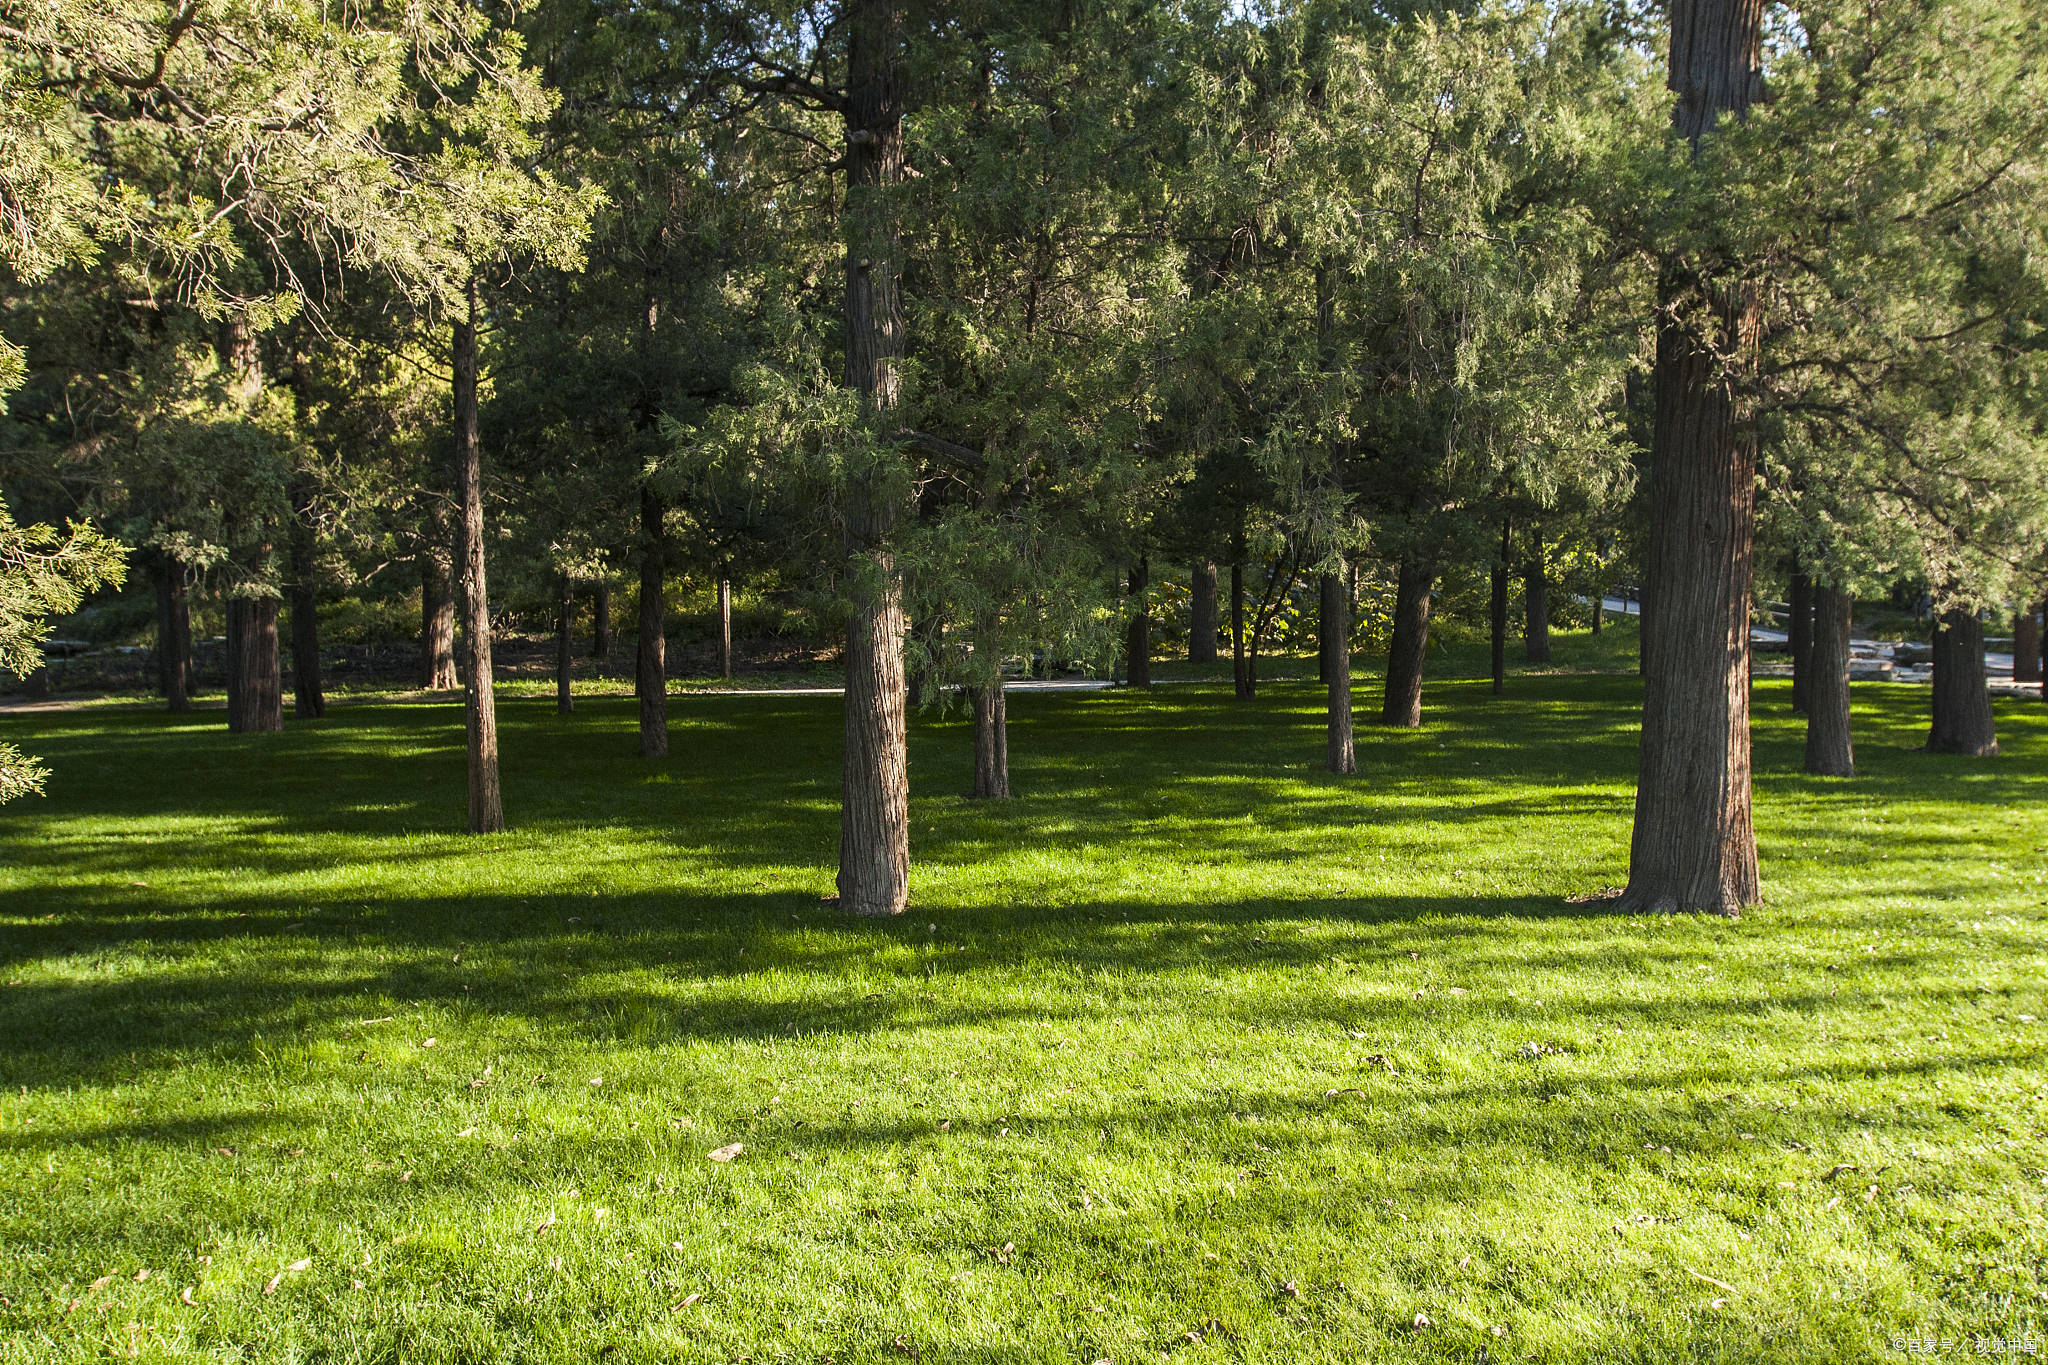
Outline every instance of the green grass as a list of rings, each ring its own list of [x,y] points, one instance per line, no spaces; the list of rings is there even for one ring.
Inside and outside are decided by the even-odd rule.
[[[836,835],[835,699],[697,696],[672,705],[670,762],[633,758],[631,700],[503,705],[509,835],[464,838],[459,715],[445,706],[353,704],[279,736],[228,737],[215,717],[104,710],[0,719],[57,770],[49,795],[0,815],[0,1361],[885,1361],[1903,1360],[1893,1337],[2048,1336],[2044,1056],[2048,710],[2000,703],[2004,757],[1980,762],[1920,755],[1922,688],[1858,687],[1859,780],[1805,779],[1783,684],[1759,685],[1758,812],[1768,903],[1741,921],[1624,918],[1570,899],[1623,880],[1632,786],[1634,678],[1520,677],[1502,702],[1477,681],[1433,684],[1420,732],[1362,730],[1358,778],[1325,777],[1313,686],[1276,680],[1250,705],[1212,684],[1012,699],[1013,803],[967,803],[968,737],[958,717],[913,726],[915,908],[896,923],[847,922],[826,906]]]

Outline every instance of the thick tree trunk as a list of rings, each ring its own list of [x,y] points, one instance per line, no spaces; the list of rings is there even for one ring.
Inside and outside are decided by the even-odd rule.
[[[2016,613],[2013,644],[2013,674],[2015,682],[2044,680],[2043,663],[2042,611],[2033,604],[2027,604]]]
[[[1815,626],[1814,617],[1815,609],[1814,590],[1810,577],[1795,565],[1789,580],[1787,638],[1793,670],[1791,708],[1796,713],[1807,713],[1811,699],[1812,652]]]
[[[1237,699],[1247,699],[1255,695],[1255,687],[1248,664],[1244,627],[1245,598],[1242,561],[1233,561],[1230,571],[1231,623],[1234,693]]]
[[[1823,583],[1811,586],[1811,634],[1808,666],[1810,679],[1807,697],[1807,727],[1804,769],[1810,774],[1841,777],[1854,776],[1853,748],[1851,737],[1849,676],[1852,597]]]
[[[275,598],[237,598],[228,601],[228,729],[233,733],[279,732],[283,729],[281,667],[277,621],[279,604]]]
[[[166,699],[168,712],[177,713],[189,712],[192,677],[189,602],[185,566],[174,556],[166,554],[157,559],[157,663],[160,687]]]
[[[728,578],[720,578],[718,586],[719,642],[719,661],[720,677],[730,679],[733,675],[732,638],[732,584]]]
[[[902,580],[891,544],[903,495],[889,469],[879,463],[855,472],[849,480],[844,516],[854,598],[847,622],[846,677],[839,892],[841,909],[863,915],[899,914],[907,907],[910,864]],[[906,336],[900,289],[902,263],[898,195],[904,168],[901,0],[847,0],[842,11],[847,42],[846,179],[844,202],[846,381],[870,416],[882,420],[898,404]]]
[[[429,690],[452,690],[460,685],[456,663],[455,638],[455,608],[451,558],[445,546],[435,544],[422,551],[418,559],[422,586],[421,686]]]
[[[1734,916],[1761,897],[1751,802],[1748,673],[1757,439],[1739,389],[1762,330],[1760,308],[1724,264],[1704,275],[1674,260],[1660,277],[1650,495],[1650,542],[1646,594],[1653,612],[1644,623],[1645,702],[1629,884],[1620,906],[1639,912],[1704,911]],[[1759,84],[1761,0],[1673,0],[1667,86],[1676,93],[1674,128],[1696,146],[1724,111],[1745,112]]]
[[[317,718],[324,715],[324,699],[317,615],[317,585],[315,579],[315,547],[309,500],[301,497],[290,533],[291,603],[291,624],[295,712],[299,718]]]
[[[1926,749],[1931,752],[1986,756],[1999,752],[1985,670],[1982,624],[1974,610],[1953,608],[1939,615],[1932,642],[1932,723]]]
[[[666,716],[665,639],[665,546],[662,503],[651,487],[643,484],[640,492],[641,552],[635,682],[639,711],[639,743],[641,757],[666,758],[669,752]]]
[[[455,433],[455,482],[460,519],[460,538],[457,558],[464,648],[467,656],[465,707],[468,759],[468,829],[476,835],[504,830],[495,706],[491,624],[487,590],[478,399],[477,292],[473,277],[467,285],[466,307],[453,327],[453,382]]]
[[[593,636],[591,657],[607,661],[611,653],[611,636],[612,618],[611,589],[608,580],[601,578],[596,583],[593,598]]]
[[[1549,622],[1547,574],[1542,537],[1540,529],[1533,534],[1531,542],[1531,557],[1526,561],[1523,572],[1525,619],[1524,627],[1525,661],[1534,664],[1547,664],[1552,660]]]
[[[1509,556],[1511,548],[1511,533],[1509,523],[1503,519],[1499,554],[1491,566],[1489,612],[1491,681],[1493,696],[1503,696],[1505,687],[1506,647],[1509,601]]]
[[[1381,721],[1385,725],[1415,728],[1421,724],[1421,697],[1435,574],[1435,565],[1413,557],[1400,563],[1397,578],[1397,593]]]
[[[1218,574],[1215,562],[1206,559],[1197,561],[1192,565],[1191,578],[1192,589],[1190,617],[1189,662],[1200,664],[1214,663],[1218,656]]]
[[[572,689],[574,601],[572,580],[567,573],[558,576],[556,631],[556,686],[558,715],[573,714],[573,693]]]
[[[1354,774],[1356,769],[1349,641],[1349,597],[1345,578],[1339,574],[1323,574],[1321,581],[1320,624],[1328,670],[1327,693],[1327,770],[1336,774]]]
[[[974,723],[975,769],[971,799],[1006,799],[1011,795],[1007,764],[1006,700],[1003,681],[999,675],[989,686],[970,689]]]
[[[1131,687],[1150,687],[1149,667],[1151,647],[1148,598],[1149,576],[1149,561],[1142,555],[1129,573],[1129,594],[1133,605],[1128,623],[1126,644],[1128,681]]]

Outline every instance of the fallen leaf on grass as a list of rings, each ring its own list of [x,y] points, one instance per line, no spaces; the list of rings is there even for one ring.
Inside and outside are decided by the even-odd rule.
[[[180,1301],[187,1306],[197,1307],[196,1302],[193,1296],[193,1288],[189,1286],[181,1289],[179,1296]]]
[[[703,1296],[701,1293],[691,1293],[678,1302],[670,1306],[670,1311],[676,1311],[693,1305],[702,1300]]]
[[[553,1227],[558,1225],[559,1220],[552,1211],[536,1225],[534,1230],[536,1234],[545,1233]]]
[[[730,1163],[743,1152],[745,1146],[741,1143],[735,1142],[707,1153],[708,1158],[713,1161],[723,1163]]]

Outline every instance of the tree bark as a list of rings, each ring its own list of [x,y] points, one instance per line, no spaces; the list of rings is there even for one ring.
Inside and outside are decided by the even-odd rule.
[[[1398,568],[1396,601],[1381,720],[1384,725],[1414,728],[1421,724],[1421,696],[1435,573],[1434,565],[1418,558],[1404,559]]]
[[[1242,560],[1231,563],[1230,576],[1231,610],[1231,628],[1234,692],[1236,699],[1248,699],[1255,695],[1255,687],[1249,669],[1245,646],[1244,619],[1245,598]]]
[[[718,584],[718,610],[720,627],[719,660],[720,677],[730,679],[733,675],[732,644],[732,585],[730,580],[722,577]]]
[[[1498,697],[1505,693],[1506,644],[1509,600],[1509,557],[1511,549],[1511,531],[1509,523],[1503,518],[1499,554],[1491,566],[1489,613],[1492,694]]]
[[[227,619],[229,669],[228,676],[228,728],[231,733],[279,732],[283,729],[281,667],[277,626],[278,599],[237,597],[229,600]]]
[[[558,715],[573,714],[573,693],[572,689],[574,600],[572,579],[566,572],[558,576],[556,631],[556,686]]]
[[[1789,581],[1787,638],[1793,671],[1791,707],[1795,713],[1807,713],[1811,698],[1812,653],[1815,624],[1814,590],[1810,577],[1795,565]]]
[[[1932,645],[1932,724],[1925,748],[1931,752],[1986,756],[1999,752],[1984,664],[1983,626],[1974,609],[1952,608],[1938,617]]]
[[[418,559],[422,585],[421,686],[428,690],[452,690],[460,685],[456,664],[455,639],[455,608],[451,557],[445,545],[436,543],[423,550]]]
[[[1552,659],[1549,621],[1547,573],[1541,530],[1533,531],[1531,542],[1531,556],[1525,563],[1523,572],[1525,620],[1524,627],[1525,661],[1534,664],[1548,664]]]
[[[643,483],[640,491],[641,551],[635,681],[639,713],[639,745],[642,758],[666,758],[669,752],[666,712],[665,644],[665,546],[662,502],[651,487]]]
[[[1644,625],[1645,700],[1629,884],[1619,906],[1634,912],[1705,911],[1733,916],[1760,898],[1760,883],[1751,803],[1748,662],[1757,438],[1739,390],[1759,343],[1762,311],[1725,261],[1696,269],[1671,260],[1660,274],[1649,507],[1651,520],[1646,595],[1652,610]],[[1673,126],[1696,147],[1723,112],[1745,113],[1760,82],[1761,0],[1673,0],[1667,86],[1677,94]]]
[[[1333,573],[1322,575],[1319,621],[1327,667],[1327,771],[1346,776],[1356,772],[1354,725],[1352,716],[1349,598],[1346,580],[1343,575]]]
[[[1007,765],[1006,699],[1003,680],[999,675],[987,686],[970,689],[974,721],[975,769],[971,800],[1007,799],[1011,795]]]
[[[2042,612],[2033,604],[2026,604],[2016,613],[2013,644],[2013,674],[2015,682],[2043,680],[2043,662]]]
[[[504,830],[495,706],[491,627],[486,576],[485,529],[481,490],[481,459],[478,400],[477,293],[474,277],[467,283],[465,309],[453,326],[453,389],[455,432],[455,483],[460,514],[458,565],[462,625],[467,664],[465,706],[468,764],[468,830],[475,835]]]
[[[1151,649],[1148,595],[1149,579],[1149,560],[1141,555],[1129,574],[1129,594],[1132,601],[1132,609],[1127,631],[1128,682],[1131,687],[1150,687],[1149,665]]]
[[[189,712],[192,678],[189,601],[185,566],[175,556],[167,553],[157,557],[157,662],[160,686],[170,713]]]
[[[1192,591],[1190,615],[1189,662],[1200,664],[1214,663],[1218,656],[1218,574],[1215,562],[1204,559],[1193,562],[1191,574]]]
[[[291,576],[291,624],[295,712],[299,718],[319,718],[325,713],[317,612],[317,593],[314,531],[311,519],[310,495],[302,491],[295,501],[293,524],[290,529],[289,550]]]
[[[1854,776],[1849,677],[1851,620],[1854,602],[1850,594],[1819,583],[1811,587],[1811,631],[1804,771],[1815,775],[1845,777]]]
[[[853,599],[847,622],[846,675],[839,890],[841,909],[863,915],[892,915],[907,908],[910,863],[902,579],[891,542],[901,511],[895,482],[880,455],[850,476],[844,515]],[[845,191],[844,204],[846,381],[871,419],[882,423],[898,404],[906,337],[900,290],[901,252],[898,194],[904,168],[901,0],[847,0],[842,10],[847,40]]]
[[[608,581],[600,577],[596,584],[593,599],[593,638],[591,656],[600,660],[608,660],[611,653],[611,630],[612,622],[611,589]]]

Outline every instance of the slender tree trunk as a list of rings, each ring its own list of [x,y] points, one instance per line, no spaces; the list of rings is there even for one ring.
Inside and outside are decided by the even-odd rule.
[[[189,712],[192,675],[190,637],[189,602],[184,565],[174,555],[164,554],[157,559],[157,660],[160,684],[170,713]]]
[[[721,577],[718,584],[718,608],[720,628],[719,659],[720,677],[730,679],[733,675],[732,640],[732,585],[730,579]]]
[[[421,685],[428,690],[452,690],[460,685],[456,663],[455,640],[455,606],[451,557],[443,544],[432,544],[418,558],[422,584]]]
[[[611,588],[608,580],[601,578],[596,583],[593,598],[593,637],[591,657],[607,661],[611,653],[611,633],[612,621]]]
[[[325,710],[318,627],[314,532],[311,520],[310,494],[301,493],[290,532],[289,551],[291,574],[291,628],[296,716],[302,718],[322,717]]]
[[[1345,578],[1338,574],[1326,574],[1322,576],[1319,619],[1328,666],[1327,697],[1327,769],[1336,775],[1356,773],[1349,639],[1349,600]]]
[[[1926,749],[1931,752],[1984,756],[1997,754],[1998,745],[1984,664],[1983,625],[1974,610],[1953,607],[1938,617],[1932,647],[1932,723]]]
[[[1810,704],[1815,603],[1812,581],[1807,573],[1797,567],[1796,558],[1788,588],[1788,645],[1793,671],[1791,706],[1795,713],[1807,713]]]
[[[277,627],[278,605],[277,599],[236,597],[228,601],[228,729],[233,733],[277,732],[283,730],[281,668]]]
[[[1131,687],[1150,687],[1149,667],[1151,647],[1148,595],[1149,579],[1149,560],[1141,555],[1130,572],[1129,585],[1132,608],[1127,634],[1128,677]]]
[[[2026,604],[2016,613],[2013,643],[2013,676],[2015,681],[2041,681],[2044,675],[2043,662],[2042,613],[2034,604]]]
[[[572,689],[574,604],[573,581],[566,572],[558,576],[556,631],[556,683],[558,715],[573,714],[573,693]]]
[[[459,583],[464,647],[468,657],[465,703],[468,759],[468,829],[476,835],[504,830],[495,706],[491,624],[487,589],[478,402],[477,294],[474,277],[467,284],[465,308],[453,327],[453,378],[455,433],[455,483],[460,514]]]
[[[1237,699],[1247,699],[1256,694],[1248,664],[1244,626],[1245,597],[1242,560],[1232,562],[1230,571],[1231,623],[1234,693]]]
[[[636,693],[639,705],[639,731],[640,755],[649,758],[666,758],[669,752],[666,716],[665,641],[665,546],[662,503],[652,488],[644,483],[640,491],[641,559],[639,594],[639,630],[636,654]]]
[[[1533,531],[1531,537],[1531,556],[1524,565],[1525,661],[1534,664],[1547,664],[1552,660],[1549,620],[1547,571],[1541,528]]]
[[[1733,915],[1760,899],[1760,885],[1751,802],[1749,722],[1749,614],[1753,561],[1756,436],[1740,390],[1758,344],[1763,319],[1755,298],[1724,264],[1700,272],[1671,260],[1660,275],[1650,498],[1651,532],[1646,589],[1653,613],[1645,623],[1645,701],[1630,877],[1621,907],[1639,912],[1702,911]],[[1673,0],[1668,85],[1675,92],[1674,127],[1697,148],[1722,112],[1744,113],[1759,83],[1762,0]]]
[[[1401,561],[1397,577],[1397,594],[1381,721],[1385,725],[1415,728],[1421,724],[1421,697],[1435,574],[1434,564],[1412,558]]]
[[[974,724],[975,768],[971,798],[976,800],[1005,799],[1011,795],[1007,765],[1006,700],[1003,679],[998,675],[990,685],[971,689]]]
[[[1506,671],[1506,644],[1509,602],[1509,556],[1511,549],[1511,530],[1508,521],[1503,518],[1499,554],[1491,566],[1489,613],[1492,695],[1504,695]]]
[[[1851,622],[1854,601],[1851,595],[1822,583],[1811,587],[1810,681],[1807,698],[1807,728],[1804,767],[1809,774],[1849,778],[1855,774],[1851,736],[1849,671]]]
[[[902,580],[891,543],[905,495],[881,460],[851,476],[843,515],[854,599],[847,623],[845,715],[839,890],[841,908],[860,915],[891,915],[907,907],[910,859]],[[842,10],[847,41],[846,180],[844,203],[846,380],[870,417],[884,423],[898,402],[906,337],[900,290],[902,260],[898,197],[904,166],[901,0],[847,0]]]
[[[1191,600],[1189,647],[1189,662],[1200,664],[1214,663],[1218,656],[1218,574],[1215,562],[1204,559],[1193,562],[1191,576],[1192,591]]]

